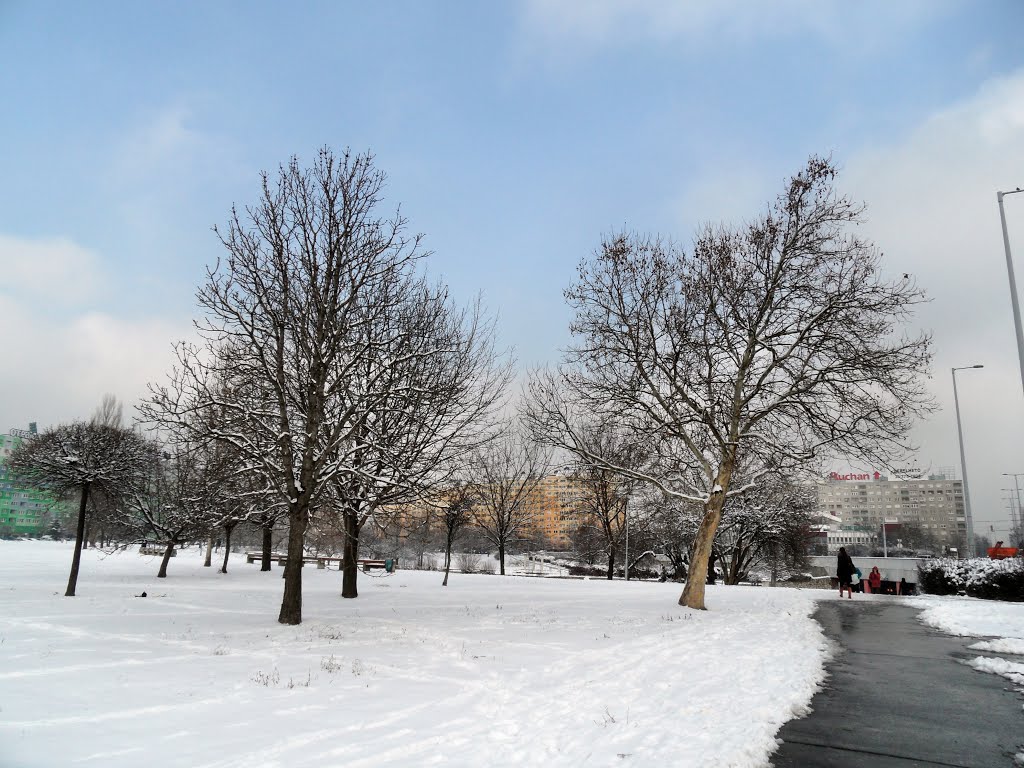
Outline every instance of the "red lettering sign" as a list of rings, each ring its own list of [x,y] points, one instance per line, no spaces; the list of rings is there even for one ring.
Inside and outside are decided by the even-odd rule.
[[[881,476],[879,472],[875,471],[873,475],[868,473],[852,473],[840,474],[836,472],[831,472],[829,476],[831,480],[840,481],[859,481],[878,480]]]

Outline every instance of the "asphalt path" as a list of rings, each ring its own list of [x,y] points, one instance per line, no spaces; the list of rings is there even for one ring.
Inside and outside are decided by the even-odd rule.
[[[965,766],[979,768],[1015,766],[1014,755],[1024,751],[1024,698],[1008,679],[968,667],[961,661],[992,653],[966,650],[980,638],[956,638],[926,627],[917,620],[918,611],[898,602],[898,598],[857,595],[852,599],[822,600],[814,616],[836,647],[823,688],[812,698],[810,716],[786,723],[778,734],[783,743],[772,760],[774,768],[815,768],[819,766],[840,766],[854,768],[906,768],[910,766]]]

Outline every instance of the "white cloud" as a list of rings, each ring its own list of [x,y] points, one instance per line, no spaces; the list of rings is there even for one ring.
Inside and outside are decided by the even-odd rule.
[[[1024,471],[1024,454],[1019,437],[1024,426],[1024,408],[996,192],[1024,185],[1024,70],[984,84],[972,97],[933,114],[910,133],[889,143],[864,149],[848,157],[840,183],[843,191],[869,204],[866,231],[885,253],[885,263],[890,273],[912,272],[933,300],[917,312],[919,325],[934,330],[936,353],[932,389],[945,409],[917,431],[922,460],[960,468],[950,368],[981,363],[986,369],[957,373],[971,493],[977,521],[1007,518],[1001,490],[1013,481],[1000,473]],[[1005,200],[1018,284],[1024,279],[1024,194]],[[977,529],[987,533],[988,523],[978,522]]]
[[[846,3],[824,3],[819,0],[779,0],[769,3],[740,0],[527,0],[523,5],[522,24],[527,35],[563,51],[566,44],[587,48],[649,40],[660,42],[681,41],[694,46],[717,44],[726,39],[744,42],[760,39],[809,34],[839,44],[844,43],[862,50],[877,37],[898,39],[898,29],[927,15],[941,12],[948,5],[920,0],[895,4],[886,2],[860,3],[855,9]],[[857,23],[855,32],[850,25],[855,18]]]
[[[95,253],[65,238],[26,239],[0,234],[0,294],[41,302],[67,302],[80,303],[84,300],[93,300],[103,283],[98,260]]]
[[[33,240],[0,235],[0,266],[5,278],[0,290],[0,314],[5,330],[2,351],[5,371],[0,383],[0,431],[38,421],[40,426],[89,417],[104,393],[111,392],[126,402],[126,416],[145,391],[147,382],[161,380],[172,365],[172,342],[192,335],[189,318],[135,317],[118,316],[107,310],[99,288],[104,282],[104,267],[98,255],[64,238]]]

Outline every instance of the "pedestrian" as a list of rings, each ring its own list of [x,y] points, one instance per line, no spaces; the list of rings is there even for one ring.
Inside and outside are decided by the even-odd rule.
[[[869,588],[871,592],[876,593],[880,591],[882,578],[879,570],[877,566],[874,566],[869,574],[868,581]]]
[[[848,591],[848,599],[852,599],[852,579],[856,569],[851,558],[847,553],[844,547],[840,547],[838,554],[837,565],[837,576],[839,584],[839,596],[842,597],[844,588]]]

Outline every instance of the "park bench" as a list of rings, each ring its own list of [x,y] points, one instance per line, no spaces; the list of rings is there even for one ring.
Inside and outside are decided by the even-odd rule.
[[[365,572],[376,569],[382,569],[389,573],[393,573],[397,568],[397,559],[361,559],[356,562],[362,569]]]
[[[139,553],[142,555],[163,556],[166,550],[166,545],[152,542],[143,542],[140,547]],[[171,549],[171,555],[173,558],[177,553],[177,549]]]
[[[315,563],[318,569],[324,569],[336,563],[339,570],[342,568],[343,558],[339,556],[313,555],[303,556],[303,566],[307,563]],[[389,560],[361,559],[356,562],[364,572],[375,569],[383,569],[389,572],[393,572],[397,566],[397,560]],[[288,558],[287,554],[272,553],[271,561],[283,567],[287,562]],[[258,561],[262,562],[262,552],[246,552],[246,563],[251,564]]]

